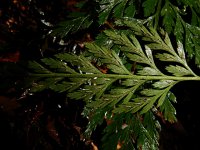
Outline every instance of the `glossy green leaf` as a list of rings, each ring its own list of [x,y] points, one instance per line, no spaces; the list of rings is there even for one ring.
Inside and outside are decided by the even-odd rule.
[[[176,115],[176,111],[174,107],[171,102],[171,101],[173,102],[175,101],[175,97],[174,97],[173,93],[168,93],[168,95],[161,106],[160,107],[161,112],[163,112],[164,118],[170,122],[172,122],[172,123],[177,121],[177,119],[175,115]]]
[[[181,57],[179,58],[185,59],[185,54],[184,50],[183,45],[179,40],[177,43],[178,45],[177,49],[178,55]]]
[[[103,137],[103,141],[112,141],[114,145],[113,149],[116,149],[118,141],[123,141],[127,143],[121,149],[131,148],[134,149],[158,149],[157,129],[155,129],[158,125],[156,120],[152,112],[155,108],[162,112],[165,119],[171,122],[176,121],[175,113],[175,109],[172,103],[176,102],[175,97],[170,91],[175,84],[182,81],[191,80],[200,80],[199,76],[195,74],[186,62],[186,52],[187,47],[193,45],[190,49],[192,53],[196,52],[197,58],[200,54],[193,49],[198,48],[199,43],[196,36],[199,32],[193,33],[199,28],[189,26],[180,20],[183,28],[187,27],[185,32],[189,39],[190,43],[186,45],[186,41],[176,40],[174,37],[171,41],[171,33],[170,35],[162,29],[158,30],[150,25],[147,20],[141,20],[130,18],[122,18],[113,24],[113,29],[103,31],[97,39],[91,42],[84,43],[84,50],[79,53],[62,53],[56,55],[51,58],[45,58],[37,62],[30,62],[30,66],[34,70],[29,74],[36,79],[32,83],[32,91],[52,90],[59,92],[66,92],[69,99],[83,100],[85,105],[83,114],[89,121],[85,134],[90,137],[97,126],[103,123],[108,114],[113,114],[108,118],[114,122],[107,126]],[[109,6],[102,9],[106,11],[101,13],[102,21],[107,18],[115,12],[115,17],[121,16],[125,12],[119,11],[123,8],[125,10],[130,1],[111,1],[105,0],[100,2],[102,6],[109,4]],[[163,25],[171,32],[173,29],[173,22],[167,23],[165,19],[169,17],[175,10],[174,6],[168,1],[163,3],[164,5],[161,12],[165,21]],[[178,31],[179,22],[176,19],[177,37],[183,33]],[[110,149],[108,143],[103,143],[103,149]],[[165,13],[163,8],[168,9]],[[173,14],[175,20],[177,15]]]
[[[149,67],[144,67],[143,70],[139,70],[138,73],[140,75],[160,75],[160,72],[157,70],[153,68]]]
[[[177,62],[177,59],[172,55],[167,53],[163,53],[161,54],[157,54],[156,57],[162,61],[168,61],[171,62],[169,61],[173,62]]]
[[[47,65],[52,69],[56,71],[57,72],[64,72],[73,73],[77,73],[75,71],[68,66],[66,62],[58,61],[52,58],[45,58],[41,60],[43,62]]]
[[[99,12],[99,16],[98,19],[99,19],[98,21],[100,25],[103,24],[112,17],[120,18],[126,16],[128,16],[133,17],[135,14],[135,8],[136,2],[135,5],[133,5],[135,1],[136,0],[116,0],[118,1],[112,0],[114,1],[106,0],[102,0],[104,1],[99,1],[100,8],[98,12]]]
[[[169,86],[175,82],[176,81],[170,80],[161,80],[156,82],[152,85],[156,88],[160,88],[159,89],[165,88]]]
[[[32,69],[32,71],[39,73],[49,73],[52,71],[50,71],[46,68],[40,64],[35,61],[31,61],[28,63],[28,67]]]
[[[79,31],[80,30],[87,29],[91,25],[93,21],[90,16],[91,15],[84,15],[84,13],[80,14],[79,13],[78,17],[73,16],[73,18],[68,19],[70,20],[64,21],[58,24],[54,30],[52,31],[51,35],[54,36],[58,36],[62,38],[67,36],[71,33],[74,33]]]
[[[174,9],[170,2],[167,0],[167,1],[161,11],[161,16],[163,16],[163,26],[164,26],[166,31],[169,33],[171,33],[173,31],[173,27],[175,26],[176,15],[173,9]]]
[[[148,0],[144,1],[142,5],[144,8],[144,16],[146,17],[151,15],[155,13],[156,7],[159,0]]]
[[[166,69],[166,70],[176,76],[180,76],[191,75],[191,72],[183,67],[176,65],[177,66],[169,65],[171,66],[167,66]]]

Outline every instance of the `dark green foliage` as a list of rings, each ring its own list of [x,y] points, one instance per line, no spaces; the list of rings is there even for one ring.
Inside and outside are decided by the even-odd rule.
[[[57,25],[56,25],[54,30],[53,30],[51,34],[52,36],[56,36],[62,38],[66,37],[67,36],[69,35],[67,34],[77,33],[75,32],[79,31],[89,28],[93,21],[91,18],[91,16],[87,14],[84,14],[83,12],[81,13],[76,13],[72,16],[71,17],[69,20],[61,22]]]
[[[144,9],[144,16],[146,17],[151,15],[155,13],[156,11],[157,6],[156,8],[157,4],[158,5],[159,0],[148,0],[144,1],[142,5]]]
[[[31,92],[40,92],[46,90],[51,90],[61,94],[65,93],[70,100],[82,100],[84,104],[83,116],[89,120],[84,134],[84,138],[89,139],[96,128],[106,122],[106,126],[102,135],[102,140],[101,149],[106,150],[116,150],[117,145],[121,145],[121,149],[127,150],[138,149],[146,149],[155,150],[159,148],[159,133],[161,129],[159,119],[163,121],[167,121],[172,123],[177,121],[175,108],[176,98],[171,89],[179,82],[190,80],[200,80],[200,78],[191,68],[188,62],[194,59],[197,66],[200,64],[200,56],[199,51],[200,45],[199,40],[200,32],[199,28],[200,20],[198,16],[200,6],[197,0],[192,1],[180,0],[175,1],[169,0],[145,0],[141,1],[131,0],[94,0],[95,7],[88,11],[84,8],[89,1],[76,5],[80,10],[70,13],[67,20],[55,25],[50,35],[62,39],[69,40],[66,42],[71,42],[70,35],[77,35],[81,36],[83,30],[94,37],[79,42],[74,41],[73,50],[66,53],[59,53],[47,58],[44,58],[39,61],[30,61],[28,67],[29,67],[28,78],[33,80],[29,87]],[[77,45],[81,45],[80,51],[76,51]],[[97,28],[94,34],[90,30]]]
[[[104,24],[107,20],[112,19],[113,19],[113,17],[119,18],[124,17],[134,17],[136,10],[136,5],[137,7],[135,0],[112,0],[114,1],[106,0],[101,0],[103,1],[99,1],[99,5],[101,9],[97,12],[99,12],[99,24]]]
[[[177,43],[178,47],[174,48],[167,33],[162,30],[158,32],[154,29],[150,27],[145,27],[144,23],[138,20],[122,19],[124,20],[118,20],[116,25],[128,27],[129,34],[121,30],[104,30],[104,37],[114,44],[111,46],[101,46],[94,42],[85,43],[86,51],[80,54],[66,53],[55,55],[55,58],[45,58],[41,60],[41,63],[33,62],[29,65],[37,72],[29,75],[40,78],[40,82],[34,81],[31,91],[40,91],[47,88],[54,90],[58,92],[63,92],[67,91],[67,96],[72,99],[80,100],[84,100],[86,104],[85,107],[84,116],[89,117],[90,121],[86,130],[86,135],[90,135],[101,122],[102,124],[105,113],[113,113],[115,117],[110,119],[114,122],[105,129],[106,133],[102,141],[108,141],[114,144],[113,150],[119,141],[125,142],[124,147],[129,146],[136,148],[141,147],[145,149],[157,149],[158,145],[158,141],[156,125],[157,120],[152,115],[152,111],[156,109],[162,112],[165,119],[171,122],[176,121],[175,112],[172,102],[176,102],[175,97],[169,90],[177,83],[184,80],[199,80],[199,77],[191,70],[186,61],[183,45],[179,42]],[[139,68],[135,68],[135,74],[132,74],[130,68],[126,68],[125,62],[133,64],[135,62],[141,65]],[[108,74],[102,73],[99,68],[91,62],[94,62],[100,65],[106,65],[109,72]],[[156,64],[160,61],[168,62],[165,67],[165,71],[160,71]],[[127,124],[128,128],[122,129],[123,124]],[[109,146],[105,143],[103,145],[104,149]],[[122,55],[126,61],[120,60]],[[138,36],[143,38],[140,40],[137,39]],[[120,55],[115,52],[117,48]],[[153,54],[156,54],[156,62]],[[144,46],[139,43],[146,43]],[[172,60],[175,64],[171,65]],[[147,122],[153,122],[149,125]],[[130,114],[133,118],[129,118]],[[126,116],[129,120],[126,121]]]
[[[93,14],[89,14],[85,12],[74,12],[69,15],[69,19],[58,24],[53,30],[51,35],[56,36],[63,38],[67,36],[72,33],[75,33],[83,29],[87,29],[92,26],[90,25],[98,19],[99,25],[103,25],[107,21],[113,20],[124,17],[137,18],[137,16],[141,16],[142,12],[138,8],[142,5],[144,16],[141,18],[144,19],[155,28],[163,27],[169,34],[174,34],[175,37],[183,43],[187,50],[189,59],[195,58],[196,65],[199,65],[199,54],[198,50],[199,48],[199,44],[198,40],[200,35],[199,30],[199,22],[198,13],[199,5],[197,0],[191,1],[177,1],[177,3],[169,0],[163,1],[164,0],[157,1],[159,0],[144,0],[141,4],[134,0],[116,0],[112,1],[106,0],[101,1],[94,1],[97,10]],[[79,8],[84,10],[89,3],[86,2],[79,6]],[[95,17],[94,14],[98,14],[98,18]],[[93,6],[92,10],[95,8]],[[99,5],[99,7],[96,6]]]
[[[139,115],[134,115],[130,113],[126,114],[127,113],[117,114],[115,115],[110,118],[111,122],[104,130],[105,134],[104,138],[102,139],[103,141],[102,149],[109,150],[109,149],[116,150],[116,146],[110,147],[110,142],[114,144],[112,145],[117,145],[119,142],[122,146],[122,150],[131,149],[140,149],[138,148],[147,149],[151,149],[153,150],[158,148],[158,142],[157,144],[158,136],[158,132],[159,124],[155,119],[154,114],[153,116],[152,112],[147,112],[143,117],[145,118],[143,118]]]

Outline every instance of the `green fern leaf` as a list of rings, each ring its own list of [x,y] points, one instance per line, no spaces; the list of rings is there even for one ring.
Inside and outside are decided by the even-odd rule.
[[[169,92],[163,103],[160,107],[161,112],[163,113],[165,120],[168,120],[169,122],[173,122],[172,123],[177,121],[177,119],[175,115],[176,115],[176,111],[174,107],[171,102],[172,100],[172,102],[176,102],[176,99],[173,93]]]
[[[89,118],[89,124],[88,122],[87,127],[84,133],[84,136],[89,139],[91,137],[92,133],[97,127],[97,126],[102,124],[105,120],[104,120],[106,116],[105,114],[108,114],[110,110],[110,109],[106,107],[102,109],[96,109],[95,111],[91,111],[93,110],[86,108],[88,107],[85,107],[82,113],[83,116]]]
[[[144,1],[142,5],[144,8],[144,16],[147,17],[155,13],[156,8],[158,1],[159,0],[148,0]]]
[[[113,0],[114,1],[107,0],[103,0],[99,2],[100,7],[99,14],[99,23],[100,25],[105,23],[108,19],[109,21],[109,18],[112,14],[112,17],[120,18],[124,16],[133,17],[135,13],[136,10],[135,5],[132,4],[136,1],[132,0],[117,0],[119,1]]]
[[[156,88],[162,89],[167,87],[171,85],[172,83],[173,85],[175,81],[171,80],[161,80],[159,81],[158,81],[154,83],[153,82],[153,87]]]
[[[91,108],[95,107],[99,108],[110,107],[115,107],[114,111],[119,113],[125,110],[126,112],[130,111],[135,113],[140,110],[142,114],[150,110],[158,101],[158,106],[161,106],[167,94],[175,81],[180,79],[177,77],[188,76],[196,76],[187,65],[184,55],[183,47],[179,41],[177,51],[171,48],[172,45],[166,35],[163,40],[156,31],[151,28],[149,31],[145,26],[140,26],[140,28],[144,29],[142,35],[148,37],[148,43],[144,50],[142,48],[139,42],[134,35],[127,35],[123,33],[109,30],[105,31],[105,35],[112,40],[114,44],[121,46],[121,52],[131,61],[147,65],[136,70],[136,75],[134,75],[126,68],[121,59],[112,48],[110,48],[99,46],[95,43],[86,43],[86,47],[92,56],[102,64],[105,64],[111,72],[111,74],[104,74],[95,66],[91,62],[91,58],[87,58],[84,54],[79,55],[64,53],[66,54],[57,54],[55,59],[44,59],[42,60],[53,72],[44,72],[44,77],[46,75],[50,77],[57,76],[61,78],[59,82],[49,82],[48,87],[56,91],[56,86],[63,89],[64,85],[68,85],[69,88],[65,88],[60,91],[69,91],[68,97],[76,99],[83,99],[87,102],[86,106]],[[160,44],[160,51],[168,52],[169,54],[162,53],[157,55],[161,61],[166,57],[170,56],[170,59],[164,61],[168,61],[174,60],[183,66],[177,65],[174,66],[170,65],[166,67],[167,71],[175,76],[171,78],[160,72],[155,63],[152,52],[154,49],[150,49],[151,46],[150,39],[152,43]],[[163,80],[161,83],[157,82],[149,85],[154,88],[148,90],[142,89],[141,91],[146,97],[141,97],[137,94],[140,90],[141,85],[142,85],[158,78]],[[134,25],[139,23],[132,22],[131,29],[135,31]],[[121,81],[123,82],[116,87],[115,88],[114,83]],[[56,70],[59,68],[66,72],[65,74],[61,73],[59,75],[60,70]],[[166,83],[162,87],[158,85],[165,82]],[[129,21],[125,20],[125,23],[129,25]],[[42,68],[40,64],[35,66]],[[41,89],[46,87],[37,86]],[[103,79],[108,80],[104,83]],[[146,38],[142,40],[146,42]],[[67,79],[67,82],[63,81]],[[129,83],[126,81],[132,81]]]
[[[99,47],[99,46],[95,44],[87,43],[86,46],[88,48],[89,52],[93,53],[94,56],[100,58],[102,63],[107,64],[107,67],[110,69],[115,73],[122,74],[130,74],[130,73],[123,64],[121,60],[115,52],[110,50],[105,47]]]
[[[128,86],[135,86],[139,84],[143,84],[139,82],[142,82],[142,80],[131,79],[127,79],[121,83],[123,84],[121,85]]]
[[[177,17],[175,26],[174,33],[177,39],[181,41],[182,43],[184,36],[183,38],[184,30],[184,25],[180,16],[178,14],[178,17]]]
[[[200,62],[199,60],[200,56],[199,47],[200,47],[200,43],[198,39],[199,39],[200,35],[199,27],[192,26],[188,24],[186,24],[186,36],[185,47],[191,58],[195,58],[195,62],[199,67]]]
[[[35,61],[31,61],[28,63],[28,67],[29,65],[32,70],[33,71],[39,73],[50,73],[50,71],[46,68]]]
[[[191,75],[191,72],[183,67],[176,65],[177,66],[169,65],[171,66],[167,66],[166,69],[166,70],[176,76],[182,76]]]
[[[49,66],[50,69],[52,69],[57,72],[62,72],[65,73],[63,72],[70,73],[76,73],[74,70],[69,67],[68,67],[66,62],[58,61],[52,58],[45,58],[41,60],[42,62]]]
[[[197,12],[199,11],[196,11],[200,8],[199,7],[198,5],[195,9],[195,4],[194,6],[193,4],[194,8],[191,7],[192,14],[191,23],[192,25],[197,26],[199,27],[200,25],[200,21],[199,14]]]
[[[168,32],[166,33],[171,33],[173,30],[173,26],[174,28],[175,24],[174,20],[176,20],[176,13],[174,11],[173,5],[171,5],[171,3],[167,0],[164,6],[161,11],[161,16],[163,16],[163,26],[164,26],[166,31]]]
[[[141,116],[137,116],[130,113],[127,114],[123,113],[122,114],[118,114],[114,115],[111,119],[112,123],[105,128],[104,132],[104,136],[102,140],[103,144],[102,148],[106,150],[108,149],[110,150],[111,149],[115,150],[117,146],[118,143],[121,143],[122,147],[120,148],[124,150],[127,149],[137,149],[141,147],[149,149],[157,149],[158,147],[158,143],[156,138],[158,134],[158,131],[154,129],[155,130],[151,130],[154,126],[155,128],[156,121],[152,118],[154,118],[152,113],[146,113],[149,114],[144,116],[144,120],[142,123],[139,117],[143,117]],[[115,146],[111,148],[110,145],[110,141],[112,141]],[[152,143],[150,145],[146,144],[148,143]]]
[[[82,55],[78,56],[74,54],[70,54],[66,53],[64,54],[57,54],[56,57],[65,62],[69,62],[78,67],[80,73],[100,73],[100,71],[91,64],[91,62]]]
[[[140,21],[127,18],[117,21],[117,25],[128,28],[126,33],[124,30],[106,30],[103,36],[109,41],[108,44],[98,45],[103,41],[97,42],[85,43],[85,51],[80,54],[66,53],[54,55],[56,57],[42,59],[41,62],[31,62],[30,64],[34,71],[28,75],[38,78],[32,83],[33,91],[39,91],[49,89],[62,92],[66,92],[70,99],[82,100],[86,103],[83,114],[90,119],[86,132],[86,135],[90,136],[92,131],[97,127],[97,125],[102,123],[106,113],[113,114],[114,118],[111,117],[114,123],[107,127],[105,131],[105,135],[103,141],[106,139],[113,140],[113,144],[117,145],[118,140],[125,142],[124,150],[128,145],[132,148],[156,149],[158,143],[157,134],[157,130],[152,130],[156,125],[156,120],[151,118],[153,109],[157,109],[163,113],[164,119],[171,121],[176,121],[175,112],[172,102],[175,103],[175,96],[170,91],[173,86],[180,81],[191,80],[200,80],[200,77],[195,74],[188,65],[185,56],[184,47],[178,40],[176,49],[174,48],[167,33],[162,30],[157,31],[151,27],[147,27]],[[161,71],[158,66],[160,62],[165,62],[166,68]],[[136,63],[137,65],[133,75],[131,67],[126,67]],[[101,70],[101,65],[105,66],[108,71],[104,74]],[[103,145],[104,149],[108,149],[107,143]],[[145,122],[140,120],[145,116]],[[147,120],[152,123],[147,125]],[[135,146],[134,140],[137,144]]]
[[[188,56],[191,60],[193,58],[195,59],[195,63],[196,63],[198,67],[200,62],[199,59],[200,58],[199,47],[200,43],[198,39],[199,39],[200,36],[199,27],[195,26],[192,25],[187,23],[182,19],[180,15],[177,15],[176,23],[174,31],[174,33],[176,36],[177,40],[178,40],[183,43],[184,43],[184,46],[188,54]],[[185,40],[185,41],[183,40],[184,38]]]
[[[157,54],[156,57],[162,61],[164,61],[171,62],[169,61],[173,62],[177,62],[177,59],[172,55],[167,53],[163,53],[161,54]]]
[[[90,16],[91,15],[87,15],[82,12],[83,13],[79,13],[74,16],[74,15],[72,16],[71,14],[72,19],[71,17],[69,20],[61,22],[58,25],[57,24],[55,28],[51,33],[52,36],[56,36],[58,37],[63,38],[67,36],[68,36],[68,34],[74,33],[81,30],[89,28],[89,27],[92,23],[93,21]]]
[[[156,69],[150,67],[147,67],[143,68],[143,69],[138,71],[138,74],[141,75],[153,75],[151,76],[156,75],[160,75],[160,72]]]
[[[37,83],[33,82],[33,86],[30,91],[33,92],[38,92],[42,91],[46,89],[50,89],[52,85],[56,84],[57,82],[63,79],[62,77],[59,77],[55,78],[47,78],[43,80],[39,81],[35,82]]]

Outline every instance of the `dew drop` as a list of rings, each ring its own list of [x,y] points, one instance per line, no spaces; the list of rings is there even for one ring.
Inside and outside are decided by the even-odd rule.
[[[59,107],[57,108],[61,108],[61,105],[60,104],[56,105]]]

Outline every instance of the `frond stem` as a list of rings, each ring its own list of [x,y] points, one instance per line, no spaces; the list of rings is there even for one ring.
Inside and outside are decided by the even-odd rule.
[[[111,74],[74,74],[58,73],[41,74],[34,74],[32,73],[28,75],[34,77],[58,77],[75,78],[108,78],[125,79],[130,79],[147,80],[166,80],[183,81],[189,81],[191,80],[196,81],[200,81],[200,76],[186,76],[182,77],[174,76],[170,76],[166,75],[162,76],[148,76],[132,75],[127,75]]]

